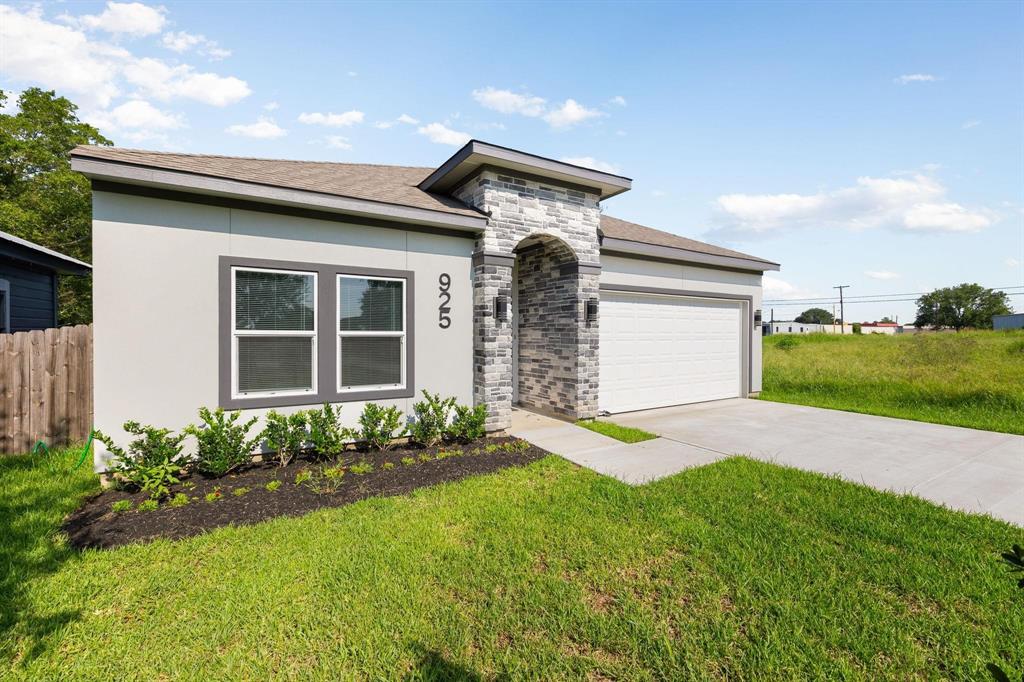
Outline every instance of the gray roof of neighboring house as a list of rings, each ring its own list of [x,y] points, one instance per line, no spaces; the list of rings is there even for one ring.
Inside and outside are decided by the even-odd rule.
[[[297,190],[433,211],[464,217],[483,218],[482,213],[449,196],[421,190],[417,185],[436,172],[434,168],[270,159],[159,152],[103,146],[78,146],[72,152],[73,157],[111,162],[144,168],[167,170],[286,189]],[[601,230],[606,238],[652,246],[666,257],[681,255],[677,250],[704,255],[727,264],[734,259],[778,267],[774,262],[608,216],[601,215]]]
[[[21,260],[26,260],[61,272],[73,274],[83,274],[91,269],[91,265],[35,243],[5,232],[0,231],[0,255],[4,255]]]

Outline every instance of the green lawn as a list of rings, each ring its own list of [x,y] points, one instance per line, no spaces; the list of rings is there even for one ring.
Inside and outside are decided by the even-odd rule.
[[[985,664],[994,660],[1019,676],[1024,667],[1020,625],[1024,618],[1024,599],[997,556],[1023,538],[1021,530],[985,517],[967,515],[831,479],[740,458],[731,459],[635,489],[551,457],[529,466],[421,491],[411,496],[381,499],[248,527],[226,528],[187,540],[80,553],[70,551],[53,535],[59,520],[96,481],[88,474],[58,477],[28,466],[26,457],[0,458],[0,526],[5,530],[1,552],[0,679],[472,679],[500,677],[541,679],[932,678],[986,679]]]
[[[625,426],[602,420],[581,420],[575,423],[579,426],[626,443],[635,443],[657,438],[657,435],[650,433],[638,428]]]
[[[762,399],[808,405],[1024,435],[1024,331],[981,331],[958,333],[887,336],[877,335],[777,335],[765,338]]]

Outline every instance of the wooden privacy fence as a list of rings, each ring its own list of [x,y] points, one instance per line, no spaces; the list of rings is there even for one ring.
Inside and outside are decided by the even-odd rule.
[[[92,427],[93,407],[93,335],[92,324],[0,335],[0,453],[13,454],[29,451],[39,439],[50,445],[60,445],[86,440]]]

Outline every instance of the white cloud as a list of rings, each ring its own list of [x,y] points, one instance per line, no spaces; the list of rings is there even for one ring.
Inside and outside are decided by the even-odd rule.
[[[651,190],[651,196],[657,198],[662,198],[667,196],[668,192],[664,190],[659,189]]]
[[[786,281],[769,274],[765,274],[762,278],[763,296],[765,300],[800,300],[819,297],[815,292],[796,286]]]
[[[329,112],[325,114],[317,112],[311,113],[301,113],[297,119],[301,123],[311,125],[322,125],[330,127],[347,127],[363,122],[364,118],[364,113],[356,110],[353,110],[338,114]]]
[[[263,105],[262,108],[267,111],[276,111],[279,107],[279,103],[276,101],[270,101]]]
[[[181,65],[171,66],[160,60],[151,58],[143,58],[135,60],[123,68],[125,79],[130,83],[140,88],[145,94],[164,101],[177,97],[183,97],[214,106],[221,107],[238,102],[252,93],[246,81],[230,76],[225,77],[212,73],[198,73],[190,65]]]
[[[397,122],[410,125],[418,125],[420,121],[417,119],[404,113],[398,117]]]
[[[913,74],[905,74],[894,78],[894,83],[901,85],[906,85],[911,83],[930,82],[938,82],[939,78],[931,74],[915,73]]]
[[[601,112],[596,110],[590,109],[570,98],[565,101],[561,107],[550,111],[544,116],[544,120],[548,122],[553,128],[568,128],[593,118],[599,117],[605,115]]]
[[[1012,268],[1016,268],[1020,267],[1021,263],[1018,259],[1010,257],[1011,258],[1006,258],[1004,262],[1007,267]]]
[[[567,163],[609,173],[619,173],[618,167],[612,164],[594,158],[590,156],[584,156],[582,157],[562,157],[560,160]]]
[[[185,31],[171,32],[163,33],[161,44],[166,48],[178,53],[184,53],[195,48],[198,53],[214,60],[222,59],[231,55],[231,51],[220,47],[216,41],[211,40],[200,34],[191,34]]]
[[[162,6],[155,7],[136,2],[128,3],[120,3],[109,1],[100,15],[84,15],[76,18],[65,15],[60,18],[88,30],[99,30],[114,34],[123,34],[135,37],[147,36],[160,32],[166,22],[166,9]]]
[[[972,119],[964,122],[961,127],[966,130],[966,129],[970,129],[981,125],[981,121],[976,119]]]
[[[233,135],[261,139],[273,139],[282,137],[286,135],[287,131],[276,124],[276,122],[271,118],[260,116],[256,123],[246,124],[237,124],[229,126],[225,132]]]
[[[618,95],[613,97],[609,100],[609,103],[614,105],[623,107],[627,106],[627,100],[623,97]]]
[[[902,276],[898,273],[887,271],[865,271],[864,275],[872,279],[885,281],[897,279]]]
[[[131,100],[116,107],[108,112],[99,112],[90,116],[90,121],[99,127],[109,130],[131,129],[156,130],[165,130],[181,128],[185,125],[182,115],[164,112],[143,100]]]
[[[469,134],[451,129],[441,123],[434,122],[418,128],[416,132],[429,138],[432,142],[442,144],[457,146],[461,146],[468,142],[471,138]]]
[[[533,95],[516,93],[509,90],[498,89],[490,86],[481,89],[473,90],[472,95],[477,102],[486,108],[508,114],[515,113],[530,117],[540,117],[544,112],[546,103],[544,99]]]
[[[117,82],[120,63],[131,57],[126,50],[107,44],[89,40],[83,32],[47,21],[38,6],[20,12],[11,7],[0,5],[0,39],[4,75],[17,81],[35,83],[76,97],[83,106],[106,107],[120,91]]]
[[[946,201],[947,188],[934,178],[922,173],[906,177],[882,178],[860,177],[853,186],[806,195],[798,194],[731,194],[719,196],[716,201],[718,227],[711,231],[726,239],[744,239],[797,228],[832,229],[864,229],[884,227],[909,231],[968,232],[980,230],[994,223],[995,215],[987,209],[969,210],[958,204]]]
[[[394,126],[394,122],[390,121],[377,121],[372,124],[374,128],[381,129],[388,129]]]
[[[352,146],[347,138],[339,135],[335,135],[326,137],[326,143],[329,148],[348,150],[352,149]]]
[[[992,224],[993,220],[990,216],[979,212],[972,213],[959,204],[955,203],[925,203],[912,206],[904,217],[904,226],[910,230],[957,232],[976,232],[985,228]]]

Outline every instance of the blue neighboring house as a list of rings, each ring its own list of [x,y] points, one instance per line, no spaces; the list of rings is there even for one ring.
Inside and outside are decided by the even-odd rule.
[[[91,265],[5,232],[0,231],[0,333],[8,333],[44,329],[58,326],[57,284],[59,275],[87,275],[91,270]]]

